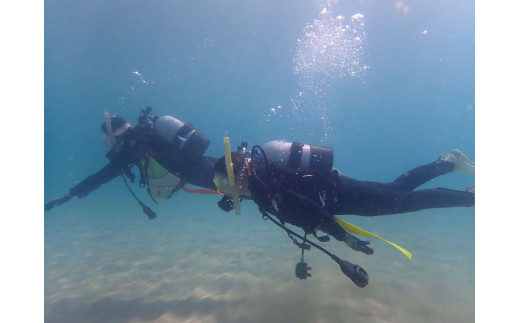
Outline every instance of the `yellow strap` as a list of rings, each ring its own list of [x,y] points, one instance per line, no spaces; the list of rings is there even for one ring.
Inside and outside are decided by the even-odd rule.
[[[334,219],[345,231],[363,236],[375,238],[379,239],[391,245],[397,249],[402,253],[410,260],[412,259],[412,254],[408,251],[394,243],[384,239],[374,234],[364,230],[335,216],[333,216]]]
[[[233,165],[231,157],[231,152],[230,141],[229,137],[224,137],[225,158],[226,168],[227,171],[229,184],[231,187],[235,187],[235,182],[233,170]]]

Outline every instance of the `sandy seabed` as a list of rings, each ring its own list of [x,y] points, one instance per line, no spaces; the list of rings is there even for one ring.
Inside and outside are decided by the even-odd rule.
[[[401,245],[413,253],[414,259],[410,262],[396,250],[382,242],[371,239],[374,255],[369,256],[352,251],[345,244],[332,240],[322,245],[342,258],[361,265],[370,275],[370,284],[361,290],[342,274],[338,266],[327,256],[314,249],[306,253],[306,260],[312,268],[312,278],[301,281],[294,276],[295,265],[301,254],[284,232],[271,223],[263,220],[252,204],[246,205],[242,216],[223,213],[210,202],[198,203],[189,197],[185,203],[176,206],[175,212],[168,211],[170,200],[154,207],[159,215],[154,221],[147,220],[134,203],[129,202],[128,209],[115,209],[99,206],[85,207],[85,202],[62,207],[45,217],[45,323],[105,322],[221,322],[363,322],[367,323],[400,322],[475,322],[474,209],[430,210],[407,214],[373,218],[345,217],[349,221]]]

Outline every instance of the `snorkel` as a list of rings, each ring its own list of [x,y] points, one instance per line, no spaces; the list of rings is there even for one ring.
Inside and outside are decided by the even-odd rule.
[[[106,128],[107,132],[108,141],[107,142],[109,145],[109,147],[113,147],[116,141],[115,136],[112,129],[110,116],[109,113],[104,113],[105,123]]]
[[[233,165],[231,155],[231,150],[230,141],[229,137],[224,137],[225,162],[229,185],[230,187],[229,192],[233,201],[235,212],[237,215],[241,214],[240,204],[240,200],[237,189],[235,185],[235,179],[233,169]]]
[[[224,160],[227,174],[227,178],[221,177],[216,175],[213,181],[219,192],[224,193],[224,195],[231,199],[233,203],[233,207],[237,215],[241,214],[240,203],[240,192],[239,187],[236,186],[235,182],[235,178],[233,170],[234,166],[233,165],[231,154],[231,149],[229,137],[224,137]]]

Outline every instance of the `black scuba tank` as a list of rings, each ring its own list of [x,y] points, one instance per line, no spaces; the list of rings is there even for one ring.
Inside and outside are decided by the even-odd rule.
[[[154,129],[160,138],[173,145],[183,153],[186,157],[195,158],[202,156],[210,143],[209,139],[194,128],[194,126],[189,123],[185,123],[171,116],[162,116],[155,121]]]
[[[262,147],[268,161],[275,165],[289,168],[311,170],[332,170],[333,164],[333,149],[328,147],[310,145],[297,142],[270,141]]]

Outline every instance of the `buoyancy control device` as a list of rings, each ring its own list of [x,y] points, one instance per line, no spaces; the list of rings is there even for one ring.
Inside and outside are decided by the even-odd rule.
[[[168,199],[178,189],[183,186],[184,182],[181,178],[171,173],[161,165],[151,156],[148,156],[139,163],[142,176],[143,184],[147,185],[148,193],[152,196],[159,199]]]
[[[171,116],[158,117],[150,113],[152,109],[149,105],[146,109],[142,109],[135,128],[147,131],[153,131],[159,139],[164,141],[176,148],[188,160],[201,157],[209,145],[210,140],[194,128],[193,124],[185,123]],[[147,190],[155,203],[155,198],[162,199],[168,199],[177,190],[183,187],[185,181],[180,177],[171,173],[151,156],[147,153],[145,158],[139,162],[139,166],[141,174],[140,186],[147,185]],[[128,185],[127,186],[136,199],[141,205],[142,203],[133,193]],[[148,218],[154,218],[155,216]]]

